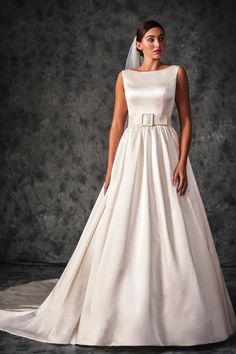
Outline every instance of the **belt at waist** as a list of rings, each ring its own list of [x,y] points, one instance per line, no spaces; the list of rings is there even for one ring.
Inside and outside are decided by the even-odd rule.
[[[130,114],[128,117],[128,126],[137,125],[147,126],[160,125],[166,125],[171,126],[171,116],[170,116],[163,114],[157,113],[159,114],[148,112],[150,113],[137,112],[136,113]]]

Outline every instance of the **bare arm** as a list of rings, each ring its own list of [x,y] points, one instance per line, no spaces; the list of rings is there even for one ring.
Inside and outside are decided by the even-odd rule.
[[[105,192],[107,188],[110,180],[110,178],[113,164],[116,152],[119,142],[124,130],[125,120],[128,110],[126,101],[122,75],[121,70],[118,74],[116,83],[115,88],[115,98],[114,111],[111,126],[109,132],[109,148],[108,153],[107,168],[105,182]]]
[[[180,122],[179,155],[179,160],[173,174],[173,182],[175,185],[178,180],[177,190],[182,196],[186,192],[188,184],[187,175],[186,170],[187,158],[189,151],[191,141],[192,129],[192,124],[190,104],[189,93],[189,89],[188,78],[185,70],[181,67],[179,67],[177,78],[176,95],[175,100],[178,112]]]
[[[191,112],[190,106],[189,89],[188,78],[185,69],[180,66],[177,75],[177,80],[176,95],[175,100],[178,112],[180,123],[180,143],[179,162],[186,164],[187,160],[187,154],[188,156],[191,140],[192,129]]]

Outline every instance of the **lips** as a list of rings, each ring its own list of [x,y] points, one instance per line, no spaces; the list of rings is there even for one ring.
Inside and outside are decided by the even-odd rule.
[[[160,51],[162,50],[156,50],[153,52],[158,53],[162,52]]]

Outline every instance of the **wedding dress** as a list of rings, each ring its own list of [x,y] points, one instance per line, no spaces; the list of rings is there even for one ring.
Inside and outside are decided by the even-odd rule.
[[[52,279],[37,281],[13,287],[0,292],[0,329],[13,334],[47,343],[93,345],[106,346],[173,345],[184,346],[211,343],[227,339],[236,330],[236,318],[225,283],[205,211],[189,158],[187,160],[188,189],[181,197],[172,181],[173,171],[178,161],[179,139],[177,132],[171,124],[171,116],[175,100],[176,82],[178,65],[172,65],[164,69],[144,72],[130,69],[122,70],[124,86],[128,109],[128,123],[118,145],[113,165],[109,187],[105,195],[103,184],[74,252],[59,279]]]

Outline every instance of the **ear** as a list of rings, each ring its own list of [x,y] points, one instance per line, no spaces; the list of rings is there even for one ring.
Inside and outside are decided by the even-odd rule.
[[[141,50],[142,50],[141,45],[141,43],[140,42],[136,42],[136,47]]]

